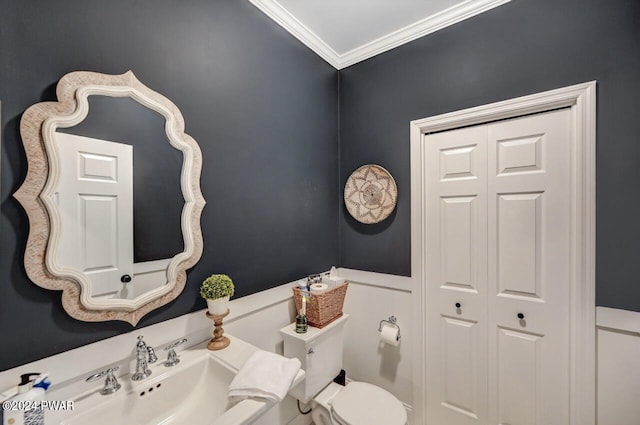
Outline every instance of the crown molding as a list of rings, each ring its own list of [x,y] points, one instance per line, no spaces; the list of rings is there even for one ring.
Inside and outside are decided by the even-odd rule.
[[[509,2],[512,0],[468,0],[406,26],[370,42],[342,54],[338,53],[275,0],[248,0],[255,6],[334,67],[339,70],[357,63],[459,22]]]
[[[331,47],[275,0],[248,0],[255,6],[308,47],[330,64],[337,69],[341,69],[340,64],[340,56]]]
[[[467,0],[433,15],[415,22],[352,50],[339,56],[339,69],[341,69],[365,60],[382,53],[444,28],[452,25],[506,3],[512,0]]]

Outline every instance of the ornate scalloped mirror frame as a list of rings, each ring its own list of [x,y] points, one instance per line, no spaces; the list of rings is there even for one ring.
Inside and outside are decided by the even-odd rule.
[[[145,314],[175,299],[183,291],[186,281],[186,270],[194,266],[202,255],[203,245],[200,218],[205,202],[200,189],[200,176],[202,165],[202,156],[198,145],[194,139],[184,132],[184,119],[177,106],[165,97],[142,84],[131,71],[121,75],[110,75],[92,72],[79,71],[67,74],[58,81],[56,90],[58,102],[44,102],[33,105],[26,110],[21,119],[20,130],[28,163],[28,170],[24,182],[14,195],[26,211],[30,225],[24,261],[26,271],[30,279],[40,287],[52,290],[62,290],[62,305],[69,315],[79,320],[92,322],[114,320],[126,321],[135,326]],[[53,144],[53,138],[56,128],[73,126],[83,121],[89,111],[89,95],[97,95],[113,97],[128,97],[164,116],[166,134],[171,145],[183,153],[181,180],[182,195],[185,201],[181,216],[184,251],[172,257],[166,271],[167,283],[133,300],[121,299],[104,300],[91,298],[89,288],[90,282],[85,274],[77,270],[57,264],[55,250],[60,234],[60,215],[54,200],[54,192],[60,172],[57,150]]]

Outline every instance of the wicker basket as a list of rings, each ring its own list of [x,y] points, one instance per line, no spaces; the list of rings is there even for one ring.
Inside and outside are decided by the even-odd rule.
[[[310,300],[307,300],[306,311],[307,320],[308,324],[318,328],[322,328],[341,316],[345,297],[348,286],[348,281],[320,294],[311,294]],[[300,312],[302,307],[302,299],[300,287],[294,287],[293,289],[295,306],[297,311]]]

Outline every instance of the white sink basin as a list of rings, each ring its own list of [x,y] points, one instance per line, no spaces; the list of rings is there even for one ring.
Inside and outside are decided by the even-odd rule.
[[[90,391],[71,398],[74,402],[74,411],[64,413],[46,412],[46,424],[82,425],[240,425],[252,423],[274,405],[262,400],[245,400],[232,406],[228,403],[227,392],[228,387],[238,369],[256,348],[240,340],[232,338],[232,344],[226,349],[216,352],[209,351],[202,344],[179,353],[182,362],[168,369],[160,361],[151,367],[152,375],[143,381],[132,382],[129,375],[118,378],[123,387],[113,395],[99,395],[100,387],[95,387]],[[305,374],[301,371],[295,382],[299,382]]]

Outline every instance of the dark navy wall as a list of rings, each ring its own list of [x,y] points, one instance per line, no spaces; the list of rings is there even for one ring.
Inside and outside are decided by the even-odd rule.
[[[358,224],[343,207],[340,226],[341,266],[350,268],[410,276],[410,188],[409,121],[421,118],[597,79],[597,305],[640,311],[640,287],[637,283],[637,264],[640,257],[640,98],[640,3],[636,0],[565,0],[561,1],[515,0],[509,3],[346,69],[340,72],[341,188],[352,171],[363,164],[377,163],[388,169],[395,178],[398,186],[398,207],[393,217],[373,227]]]
[[[85,323],[70,318],[62,309],[58,292],[44,290],[29,282],[22,263],[29,223],[20,205],[11,197],[26,175],[26,161],[19,134],[19,122],[22,112],[33,103],[55,100],[55,83],[67,72],[82,70],[119,74],[131,69],[142,82],[172,100],[183,112],[187,132],[199,142],[204,158],[201,185],[207,203],[202,216],[204,251],[201,261],[189,272],[186,288],[177,300],[143,318],[139,327],[159,322],[205,307],[198,293],[200,282],[211,273],[228,273],[236,283],[236,296],[246,295],[329,268],[338,261],[338,72],[246,1],[230,0],[115,0],[106,2],[67,0],[54,2],[0,0],[0,83],[2,154],[0,241],[0,298],[1,370],[131,330],[125,322]]]
[[[58,293],[41,289],[28,281],[22,265],[28,225],[25,213],[11,196],[25,177],[26,163],[18,131],[20,115],[32,103],[55,100],[55,82],[69,71],[88,70],[116,74],[132,69],[141,81],[174,101],[184,114],[187,132],[199,142],[204,156],[202,190],[208,202],[203,214],[204,252],[201,262],[189,272],[186,289],[176,301],[146,316],[141,327],[205,307],[198,295],[199,283],[212,272],[227,272],[236,280],[238,296],[250,294],[338,263],[345,267],[403,275],[410,275],[409,121],[429,116],[592,80],[598,80],[597,201],[597,305],[640,311],[640,290],[636,283],[635,263],[640,253],[640,152],[640,3],[636,0],[517,0],[341,71],[337,72],[246,1],[228,0],[154,0],[95,2],[66,0],[53,3],[0,0],[0,99],[2,103],[1,138],[0,294],[1,370],[131,330],[130,325],[118,322],[82,323],[64,314]],[[394,175],[399,189],[398,208],[388,220],[373,226],[359,225],[350,217],[339,200],[346,179],[353,170],[366,163],[380,163]],[[340,143],[338,152],[338,111],[340,122]]]

